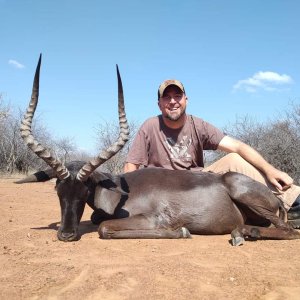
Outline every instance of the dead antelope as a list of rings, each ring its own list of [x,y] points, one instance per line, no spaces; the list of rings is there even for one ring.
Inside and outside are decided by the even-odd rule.
[[[86,203],[94,210],[91,218],[93,223],[99,224],[99,236],[104,239],[117,238],[185,238],[190,237],[190,233],[203,235],[232,234],[232,245],[239,245],[243,243],[244,236],[254,238],[291,239],[300,239],[300,234],[276,215],[279,210],[284,217],[284,210],[278,198],[271,193],[265,186],[241,174],[230,172],[223,175],[218,175],[210,173],[193,173],[189,171],[177,171],[154,168],[147,168],[116,176],[98,171],[96,168],[120,151],[128,139],[129,131],[124,108],[123,88],[119,72],[117,67],[118,87],[118,98],[120,133],[118,139],[113,145],[89,162],[75,161],[64,165],[50,154],[51,153],[34,138],[31,131],[31,125],[38,100],[39,88],[40,56],[35,75],[31,100],[21,125],[21,134],[26,144],[41,158],[48,164],[50,168],[40,171],[21,180],[17,183],[34,182],[40,182],[56,178],[56,187],[61,209],[61,220],[58,236],[59,240],[66,241],[71,241],[79,239],[78,228]],[[273,224],[276,228],[267,228],[258,226],[266,226]]]

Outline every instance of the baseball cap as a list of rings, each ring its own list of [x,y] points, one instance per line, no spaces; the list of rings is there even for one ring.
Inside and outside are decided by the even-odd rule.
[[[160,85],[158,91],[158,99],[162,97],[165,90],[168,86],[173,85],[177,86],[184,94],[185,92],[185,90],[183,84],[179,81],[175,79],[170,79],[163,81]]]

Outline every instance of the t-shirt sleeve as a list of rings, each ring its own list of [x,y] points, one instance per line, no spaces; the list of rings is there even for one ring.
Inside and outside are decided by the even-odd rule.
[[[135,164],[147,166],[148,164],[148,145],[145,130],[144,132],[143,125],[142,126],[138,131],[129,150],[126,160],[126,162],[132,163]]]
[[[223,138],[225,135],[222,131],[213,125],[205,121],[200,119],[198,124],[199,128],[197,125],[199,131],[198,132],[203,144],[203,149],[206,150],[216,150],[220,142]]]

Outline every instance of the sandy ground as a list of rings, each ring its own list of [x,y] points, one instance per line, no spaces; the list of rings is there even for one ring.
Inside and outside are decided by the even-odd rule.
[[[87,207],[80,226],[81,238],[78,242],[65,243],[57,240],[56,233],[60,218],[59,204],[54,189],[54,182],[38,183],[19,185],[13,183],[14,179],[1,177],[0,182],[0,227],[0,264],[1,268],[0,279],[0,299],[300,299],[300,240],[288,241],[263,241],[249,242],[239,247],[232,247],[229,243],[230,236],[194,236],[189,240],[99,240],[96,228],[89,220],[91,210]]]

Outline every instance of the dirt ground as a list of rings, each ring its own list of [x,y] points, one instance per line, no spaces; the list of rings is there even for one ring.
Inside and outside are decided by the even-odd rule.
[[[0,237],[0,299],[300,299],[300,261],[299,256],[300,240],[288,241],[263,241],[249,242],[239,247],[232,247],[229,242],[230,236],[195,236],[191,239],[171,240],[99,240],[96,226],[92,225],[89,219],[91,212],[90,208],[86,208],[80,227],[81,240],[68,243],[58,241],[56,234],[60,219],[59,205],[54,188],[54,182],[17,185],[13,183],[14,179],[1,177],[0,182],[0,222],[1,226]]]

